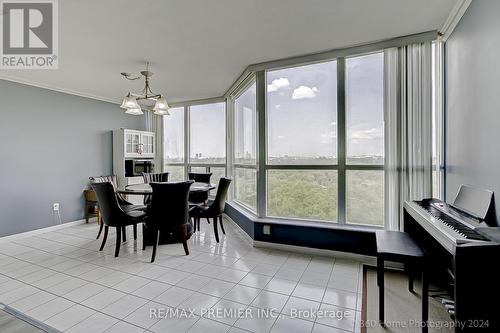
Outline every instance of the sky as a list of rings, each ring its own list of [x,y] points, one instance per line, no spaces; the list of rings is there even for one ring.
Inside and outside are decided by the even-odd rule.
[[[337,65],[336,60],[322,63],[271,71],[267,73],[268,156],[278,158],[283,156],[310,158],[326,157],[335,158],[337,151]],[[346,59],[346,100],[347,150],[348,156],[370,155],[383,156],[384,149],[383,96],[383,53],[378,53]],[[205,157],[223,157],[225,149],[225,112],[223,103],[190,107],[190,120],[191,156],[201,153]],[[238,131],[235,136],[236,155],[240,157],[249,156],[254,157],[256,135],[253,128],[255,124],[254,112],[255,108],[255,85],[253,85],[236,100],[235,108],[240,116],[236,118]],[[166,156],[183,157],[183,109],[171,109],[171,116],[165,116]]]

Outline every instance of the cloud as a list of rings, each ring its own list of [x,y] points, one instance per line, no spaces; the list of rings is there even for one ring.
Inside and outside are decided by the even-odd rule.
[[[359,130],[351,132],[349,136],[350,138],[355,140],[358,139],[378,139],[383,138],[383,133],[382,129],[372,128],[371,129],[365,130]]]
[[[334,131],[329,131],[331,132],[321,133],[320,136],[320,142],[323,144],[328,144],[333,142],[337,137],[337,133]]]
[[[311,99],[316,97],[316,95],[319,91],[317,87],[312,87],[312,88],[305,86],[300,86],[294,90],[292,95],[292,99]]]
[[[280,90],[278,89],[287,88],[290,86],[290,83],[288,79],[286,78],[278,78],[280,79],[275,79],[271,82],[272,83],[267,85],[267,91],[270,92],[274,92]]]

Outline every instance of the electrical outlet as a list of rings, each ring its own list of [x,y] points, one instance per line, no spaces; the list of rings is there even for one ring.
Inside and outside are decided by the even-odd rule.
[[[53,210],[54,212],[58,212],[60,207],[60,204],[58,203],[54,203],[53,206]]]
[[[263,234],[268,235],[272,234],[271,233],[271,226],[269,225],[264,225],[263,228]]]

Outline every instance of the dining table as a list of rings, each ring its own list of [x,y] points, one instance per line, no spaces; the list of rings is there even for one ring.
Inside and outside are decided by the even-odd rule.
[[[146,183],[137,184],[129,185],[117,189],[116,192],[125,195],[152,195],[153,193],[152,187]],[[194,182],[190,188],[190,192],[201,193],[207,193],[217,187],[214,184],[198,182]],[[155,234],[152,232],[148,232],[147,228],[143,228],[143,240],[146,246],[152,246],[155,241]],[[159,244],[166,244],[177,243],[178,240],[174,239],[170,234],[160,232]],[[165,219],[168,220],[168,215]]]

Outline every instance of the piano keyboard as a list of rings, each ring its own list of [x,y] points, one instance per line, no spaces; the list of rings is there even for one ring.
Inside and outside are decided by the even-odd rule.
[[[488,239],[477,232],[473,229],[460,222],[439,210],[431,205],[421,202],[417,202],[417,204],[426,210],[430,214],[438,221],[442,223],[457,233],[461,236],[466,239],[475,240],[488,241]]]

